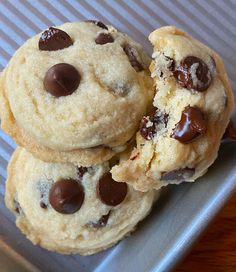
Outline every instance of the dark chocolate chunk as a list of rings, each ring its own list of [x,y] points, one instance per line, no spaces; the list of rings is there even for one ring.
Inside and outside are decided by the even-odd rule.
[[[97,194],[99,198],[103,203],[107,205],[114,206],[118,205],[125,199],[127,192],[127,184],[123,182],[117,182],[113,180],[110,172],[109,172],[105,174],[101,177],[101,178],[97,184]]]
[[[195,107],[187,106],[182,113],[181,119],[176,125],[171,136],[173,138],[177,140],[182,143],[186,144],[191,142],[200,136],[206,133],[207,127],[203,112],[198,107],[194,106]]]
[[[84,191],[83,187],[78,181],[71,179],[62,179],[53,184],[52,188],[50,190],[49,197],[49,201],[52,207],[58,212],[64,214],[72,214],[78,211],[81,207],[83,203],[84,199]]]
[[[72,65],[65,63],[60,63],[51,67],[47,72],[44,78],[44,87],[46,91],[53,95],[53,96],[58,97],[70,95],[78,88],[80,81],[80,75],[73,65],[72,67]]]
[[[49,29],[44,31],[41,35],[38,45],[39,49],[45,51],[54,51],[63,49],[73,45],[73,42],[70,36],[65,32],[59,29],[58,29],[51,27]]]
[[[234,124],[232,120],[231,119],[227,127],[223,136],[223,139],[227,139],[236,140],[236,130],[234,126]]]
[[[178,169],[168,172],[166,172],[162,173],[161,180],[162,181],[168,181],[175,180],[182,181],[186,180],[190,178],[194,175],[195,171],[195,169],[194,168],[190,168],[186,167],[187,168]]]
[[[77,174],[79,179],[83,179],[82,178],[84,175],[88,170],[88,168],[87,167],[79,166],[81,167],[77,167]]]
[[[193,90],[201,92],[206,90],[210,85],[212,78],[210,71],[207,65],[204,61],[197,57],[193,56],[189,56],[185,58],[184,58],[174,72],[174,76],[177,80],[177,81],[181,86],[190,90],[193,89]]]
[[[108,30],[108,28],[105,24],[100,21],[92,20],[87,20],[86,22],[95,24],[96,25],[101,28]]]
[[[167,127],[168,119],[169,115],[160,111],[158,108],[150,117],[143,117],[142,121],[141,119],[140,129],[140,133],[144,139],[148,140],[152,140],[153,138],[156,134],[161,128],[160,125],[166,128]]]
[[[136,56],[137,54],[136,50],[130,45],[129,44],[125,44],[123,47],[123,49],[128,58],[131,65],[135,70],[137,72],[143,71],[144,69],[142,65],[138,60]]]
[[[109,43],[113,43],[114,41],[113,37],[109,34],[107,33],[100,33],[96,38],[95,40],[96,44],[103,45]]]
[[[111,211],[110,211],[105,215],[101,216],[101,218],[96,222],[92,222],[88,224],[94,228],[101,228],[106,226],[109,218],[110,216]]]

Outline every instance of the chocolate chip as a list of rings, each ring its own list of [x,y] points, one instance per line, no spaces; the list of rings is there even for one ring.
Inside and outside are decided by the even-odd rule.
[[[138,61],[136,56],[137,54],[136,50],[130,45],[129,44],[125,44],[123,47],[123,49],[128,58],[131,65],[135,70],[137,72],[143,71],[144,69],[141,63]]]
[[[143,118],[140,125],[140,133],[144,139],[148,140],[152,140],[153,138],[159,130],[163,127],[167,128],[168,119],[169,115],[160,111],[158,108],[150,117],[143,117]]]
[[[113,180],[110,172],[104,174],[97,184],[97,194],[99,198],[103,203],[107,205],[114,206],[118,205],[125,199],[127,192],[127,184],[123,182],[117,182]]]
[[[110,216],[111,211],[110,211],[105,215],[101,216],[101,217],[97,222],[93,222],[89,223],[89,227],[90,226],[94,228],[101,228],[106,226],[109,218]]]
[[[191,106],[187,106],[182,113],[181,119],[176,125],[171,136],[173,138],[181,142],[182,143],[186,144],[194,140],[198,137],[206,133],[207,128],[206,124],[206,120],[204,119],[204,115],[201,110],[197,107],[196,106],[192,107]]]
[[[195,171],[195,169],[194,168],[190,168],[186,167],[186,168],[179,169],[168,172],[166,172],[162,173],[161,180],[164,181],[175,180],[182,181],[186,180],[190,178],[194,175]]]
[[[36,185],[38,190],[39,190],[40,194],[40,200],[39,204],[41,208],[46,209],[48,206],[48,197],[50,189],[52,185],[52,182],[49,181],[39,180]]]
[[[174,71],[175,67],[175,63],[174,59],[173,59],[170,57],[165,55],[165,58],[170,61],[171,61],[171,63],[168,67],[168,68],[170,71]]]
[[[48,208],[47,207],[47,205],[42,201],[40,201],[40,207],[44,209]]]
[[[53,185],[50,191],[49,196],[49,201],[52,207],[58,212],[64,214],[72,214],[78,211],[81,207],[83,203],[84,199],[84,190],[82,186],[78,181],[71,179],[62,179],[53,184]]]
[[[15,212],[19,214],[20,214],[22,210],[20,205],[18,201],[15,199],[13,200],[14,208]]]
[[[82,178],[84,175],[88,170],[88,168],[87,167],[79,166],[81,167],[77,167],[77,174],[79,179],[83,179]]]
[[[138,151],[137,153],[131,156],[130,159],[131,160],[133,161],[134,160],[138,158],[140,153]]]
[[[96,25],[101,28],[108,30],[108,28],[105,24],[100,21],[92,20],[87,20],[86,22],[95,24]]]
[[[234,126],[234,124],[232,120],[231,119],[227,127],[223,136],[223,139],[227,139],[227,138],[232,140],[236,140],[236,130]]]
[[[46,91],[53,95],[53,96],[58,97],[70,95],[78,88],[80,81],[80,75],[73,65],[72,67],[72,65],[65,63],[60,63],[51,67],[47,72],[44,78],[44,87]]]
[[[51,27],[49,29],[44,31],[41,35],[38,45],[39,49],[45,51],[53,51],[63,49],[73,45],[73,42],[69,35],[65,32],[59,29],[58,29]]]
[[[15,212],[19,214],[20,212],[19,208],[17,206],[15,209]]]
[[[210,71],[207,65],[204,61],[197,57],[193,56],[188,56],[182,60],[180,64],[173,73],[178,82],[181,86],[190,90],[193,89],[200,92],[205,91],[210,85],[212,78]]]
[[[114,41],[113,37],[109,34],[107,33],[100,33],[95,40],[96,44],[100,44],[101,45],[109,43],[113,43]]]

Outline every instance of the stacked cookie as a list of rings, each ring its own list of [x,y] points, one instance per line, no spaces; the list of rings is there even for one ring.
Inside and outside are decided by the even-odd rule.
[[[148,67],[151,61],[139,45],[126,35],[119,32],[114,28],[95,21],[77,23],[68,23],[56,28],[52,27],[27,41],[15,54],[1,76],[1,115],[2,127],[20,146],[14,153],[8,168],[8,178],[6,187],[6,204],[16,215],[16,224],[31,241],[48,249],[64,253],[72,253],[91,254],[109,247],[133,230],[136,224],[148,214],[157,195],[154,191],[144,193],[136,191],[125,183],[115,182],[108,171],[119,157],[118,153],[125,150],[139,126],[139,121],[151,105],[153,89]]]
[[[56,28],[52,27],[29,40],[17,51],[2,74],[0,80],[0,108],[2,127],[21,147],[17,148],[9,164],[6,191],[6,206],[16,214],[16,224],[31,241],[48,249],[64,253],[72,253],[91,254],[111,246],[133,230],[136,224],[148,214],[158,195],[158,189],[168,184],[195,180],[206,172],[216,158],[221,138],[229,121],[233,108],[233,95],[221,60],[215,52],[178,29],[174,27],[164,27],[153,32],[149,37],[154,47],[152,64],[140,45],[126,35],[119,32],[114,28],[97,21],[89,21],[78,23],[68,23]]]
[[[37,159],[23,148],[18,148],[14,154],[8,168],[8,174],[6,198],[6,203],[8,208],[16,214],[16,224],[27,237],[34,243],[51,250],[66,254],[71,253],[79,253],[83,255],[91,254],[103,250],[112,245],[134,230],[136,224],[148,214],[156,197],[154,190],[144,193],[136,191],[125,183],[120,183],[116,182],[111,178],[109,162],[89,167],[84,167],[68,163],[49,163]]]

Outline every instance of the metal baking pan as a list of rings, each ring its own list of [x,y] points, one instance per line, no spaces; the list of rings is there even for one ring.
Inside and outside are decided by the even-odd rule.
[[[66,256],[50,252],[32,245],[20,232],[15,226],[14,217],[4,206],[4,190],[6,175],[6,165],[15,146],[13,141],[0,130],[0,271],[48,271],[117,272],[169,271],[175,266],[236,188],[236,143],[224,143],[221,147],[219,157],[207,174],[196,183],[169,187],[164,190],[160,200],[156,204],[150,216],[138,226],[137,230],[134,234],[107,251],[88,257],[82,257],[78,255]],[[0,69],[3,69],[14,52],[25,40],[51,25],[59,25],[67,21],[77,21],[89,19],[98,19],[106,23],[110,23],[128,34],[140,43],[151,53],[151,47],[147,39],[148,34],[157,27],[165,25],[176,25],[215,49],[223,58],[234,89],[236,85],[235,73],[236,69],[236,1],[211,1],[203,0],[193,1],[189,0],[157,1],[146,0],[140,1],[131,0],[121,1],[109,0],[103,1],[47,0],[1,0],[0,5]]]

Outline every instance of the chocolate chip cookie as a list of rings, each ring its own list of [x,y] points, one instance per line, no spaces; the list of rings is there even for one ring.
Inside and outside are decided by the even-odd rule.
[[[2,122],[2,128],[20,145],[26,148],[36,156],[46,161],[74,162],[87,166],[105,161],[125,148],[125,144],[133,135],[137,129],[140,120],[145,113],[153,95],[152,81],[149,75],[148,67],[150,63],[150,59],[139,45],[126,35],[121,33],[111,26],[95,21],[68,23],[58,27],[51,27],[40,34],[32,38],[19,48],[0,77],[0,111]]]
[[[156,92],[153,103],[154,108],[151,114],[142,118],[140,129],[136,136],[137,146],[133,151],[129,159],[123,161],[112,169],[112,176],[117,181],[126,181],[139,191],[146,191],[153,188],[157,189],[168,184],[174,183],[178,184],[183,181],[194,181],[205,173],[209,167],[216,159],[221,139],[225,131],[234,107],[234,98],[222,60],[214,51],[175,27],[167,26],[154,31],[150,34],[149,38],[154,47],[153,58],[150,68],[155,84]]]
[[[113,180],[109,171],[109,162],[95,166],[87,167],[78,166],[68,163],[47,163],[35,158],[23,148],[17,148],[8,166],[8,177],[6,185],[6,205],[16,216],[16,224],[21,230],[32,242],[50,250],[67,254],[72,253],[79,253],[83,255],[91,254],[106,249],[133,231],[137,223],[141,220],[149,213],[153,203],[159,194],[153,190],[146,193],[136,191],[130,186],[125,183],[118,183]]]

